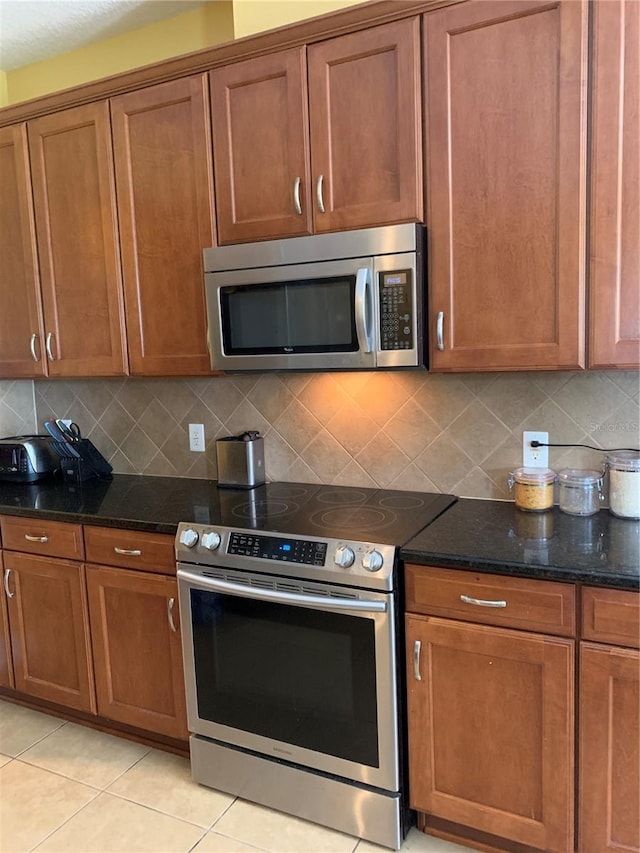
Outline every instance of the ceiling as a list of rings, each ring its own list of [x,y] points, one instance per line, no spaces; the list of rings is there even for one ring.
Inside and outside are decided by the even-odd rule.
[[[89,44],[187,12],[204,5],[203,0],[0,0],[0,69],[8,71],[82,47]]]

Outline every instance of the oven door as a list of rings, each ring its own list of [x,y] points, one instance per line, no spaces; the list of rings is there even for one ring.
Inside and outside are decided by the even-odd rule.
[[[271,757],[392,791],[399,791],[398,727],[393,595],[266,576],[218,570],[203,572],[178,563],[178,574],[189,728],[191,732]]]
[[[376,364],[373,257],[354,260],[329,261],[210,273],[205,276],[210,351],[212,368],[221,370],[346,369],[374,368]]]

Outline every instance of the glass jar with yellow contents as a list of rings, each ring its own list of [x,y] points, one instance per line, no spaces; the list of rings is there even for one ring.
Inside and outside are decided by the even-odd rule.
[[[554,483],[557,476],[553,470],[545,468],[530,468],[522,467],[512,472],[509,479],[509,485],[514,490],[515,504],[519,509],[534,512],[542,512],[552,508],[554,500]]]

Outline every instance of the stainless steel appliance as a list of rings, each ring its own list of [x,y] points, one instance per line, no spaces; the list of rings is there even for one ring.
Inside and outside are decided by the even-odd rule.
[[[406,833],[405,769],[403,763],[403,709],[402,624],[398,582],[398,547],[439,515],[456,499],[448,495],[276,483],[247,492],[228,492],[221,504],[221,524],[180,523],[176,545],[192,773],[198,782],[396,849]]]
[[[60,467],[60,459],[55,450],[53,439],[48,436],[35,435],[7,437],[0,439],[0,480],[27,483],[38,481],[54,474]]]
[[[425,314],[424,227],[416,224],[399,225],[206,249],[204,256],[209,338],[212,369],[228,371],[366,369],[426,366]]]
[[[240,435],[220,438],[216,440],[217,478],[218,486],[241,488],[252,488],[265,483],[264,447],[264,440],[257,431],[246,431]]]

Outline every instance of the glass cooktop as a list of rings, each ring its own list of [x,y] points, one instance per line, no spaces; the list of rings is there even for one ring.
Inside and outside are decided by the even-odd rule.
[[[221,525],[229,527],[279,532],[291,535],[322,536],[401,546],[429,524],[457,500],[454,495],[393,490],[277,482],[249,490],[219,489]]]

